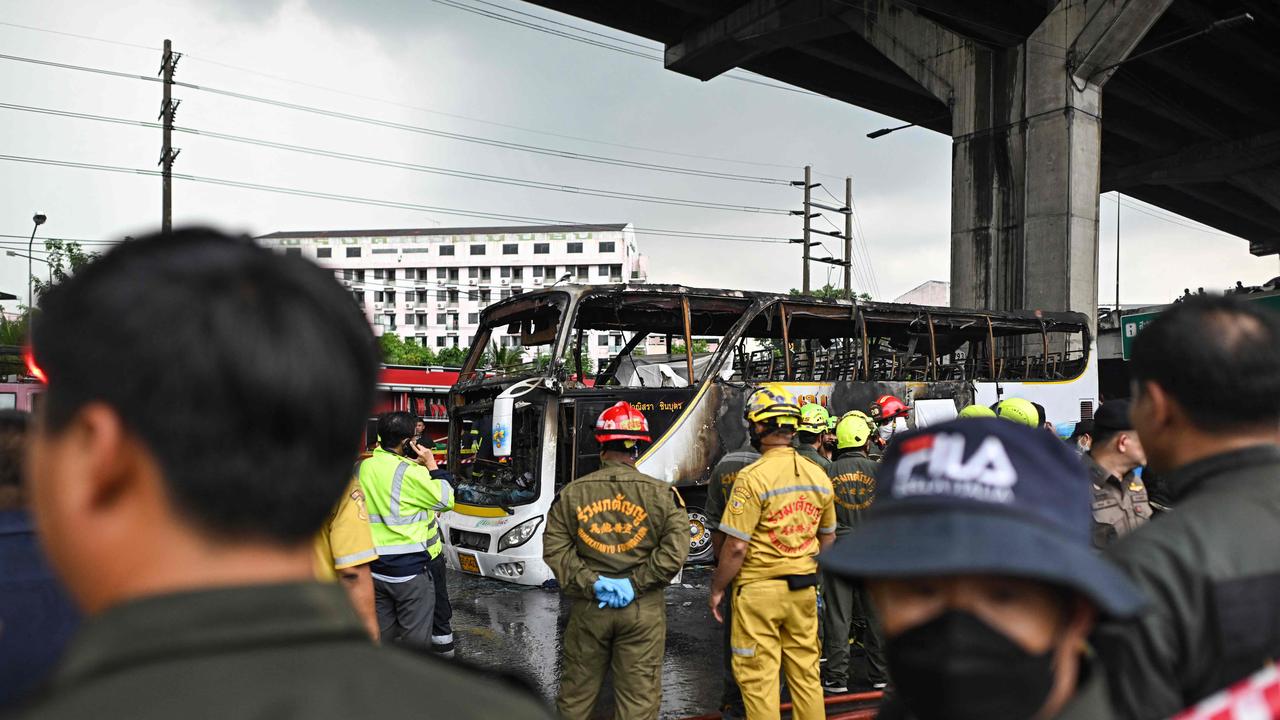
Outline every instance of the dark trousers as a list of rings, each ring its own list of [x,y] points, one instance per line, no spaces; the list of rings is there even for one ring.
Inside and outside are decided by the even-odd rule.
[[[435,599],[431,635],[431,641],[432,649],[436,652],[445,654],[452,653],[454,649],[454,639],[451,625],[452,609],[449,597],[447,583],[447,570],[446,561],[442,551],[438,556],[430,561],[427,566],[433,582]]]
[[[864,587],[854,585],[830,573],[823,573],[822,580],[823,607],[822,620],[824,634],[823,654],[826,659],[822,669],[823,682],[831,684],[847,684],[853,687],[863,688],[887,681],[887,668],[877,621]],[[849,641],[852,628],[858,631],[866,659],[865,672],[856,672],[850,677],[850,660]]]
[[[564,720],[586,720],[591,716],[606,675],[611,672],[615,695],[615,720],[658,720],[662,690],[662,665],[666,635],[666,610],[663,591],[659,589],[640,596],[624,608],[599,608],[595,599],[574,598],[563,638],[563,669],[556,709]]]
[[[424,571],[406,582],[392,583],[374,577],[375,603],[380,632],[383,640],[425,649],[431,649],[431,637],[436,595],[431,575]]]
[[[736,718],[745,718],[746,715],[741,691],[734,676],[732,665],[731,637],[732,631],[732,588],[725,594],[721,606],[721,611],[724,621],[722,628],[722,685],[721,710]]]

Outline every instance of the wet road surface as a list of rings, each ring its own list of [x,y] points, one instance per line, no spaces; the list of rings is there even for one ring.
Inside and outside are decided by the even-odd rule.
[[[453,625],[458,656],[471,664],[521,674],[536,686],[551,704],[559,686],[561,646],[560,637],[568,615],[569,601],[562,601],[559,591],[526,587],[451,571],[447,582],[454,611]],[[711,567],[690,567],[685,569],[682,583],[666,589],[668,632],[663,668],[663,693],[660,717],[665,720],[699,715],[716,711],[721,690],[719,628],[707,607]],[[613,709],[611,687],[606,685],[593,718],[611,718]]]

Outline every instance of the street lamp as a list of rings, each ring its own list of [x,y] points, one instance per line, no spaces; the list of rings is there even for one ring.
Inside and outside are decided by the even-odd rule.
[[[33,309],[34,305],[33,300],[32,263],[34,237],[39,226],[45,223],[47,219],[44,214],[37,213],[33,215],[33,229],[28,246],[28,296],[27,319],[27,327],[26,340],[29,345],[31,342],[31,328]]]
[[[51,278],[52,264],[46,259],[36,257],[11,250],[6,251],[6,257],[25,258],[36,262],[40,262],[46,264],[48,271],[48,281],[51,285]]]

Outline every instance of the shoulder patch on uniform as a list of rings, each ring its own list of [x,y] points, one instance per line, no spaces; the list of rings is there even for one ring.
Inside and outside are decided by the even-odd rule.
[[[686,504],[682,496],[676,487],[673,485],[669,487],[672,493],[675,501],[678,508],[687,508]]]
[[[746,502],[750,499],[750,494],[746,488],[736,485],[729,499],[728,508],[729,512],[736,515],[743,514]]]

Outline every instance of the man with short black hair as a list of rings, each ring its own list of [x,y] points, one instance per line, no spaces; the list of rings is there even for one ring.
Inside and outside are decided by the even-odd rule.
[[[367,322],[332,275],[304,259],[286,256],[212,230],[189,229],[124,242],[44,295],[33,328],[34,359],[49,383],[33,433],[29,472],[34,509],[45,548],[78,604],[91,616],[44,694],[25,717],[78,720],[88,717],[169,720],[176,717],[350,718],[354,707],[407,717],[421,715],[424,693],[436,715],[450,718],[547,717],[539,703],[499,683],[395,649],[373,646],[340,587],[314,583],[312,539],[349,482],[355,444],[371,407],[379,360]]]
[[[1112,679],[1112,697],[1122,717],[1163,718],[1250,674],[1280,655],[1280,623],[1275,620],[1280,602],[1280,430],[1280,316],[1256,304],[1234,299],[1196,296],[1186,299],[1151,321],[1135,338],[1130,366],[1135,388],[1133,419],[1151,468],[1161,474],[1178,509],[1119,541],[1108,551],[1151,597],[1153,607],[1133,621],[1102,626],[1095,641]]]
[[[1099,550],[1109,545],[1119,537],[1133,531],[1150,520],[1153,512],[1142,479],[1135,471],[1146,464],[1146,458],[1139,438],[1130,419],[1131,410],[1129,400],[1108,400],[1098,408],[1093,421],[1093,438],[1090,451],[1083,458],[1092,483],[1094,524],[1093,543]]]

